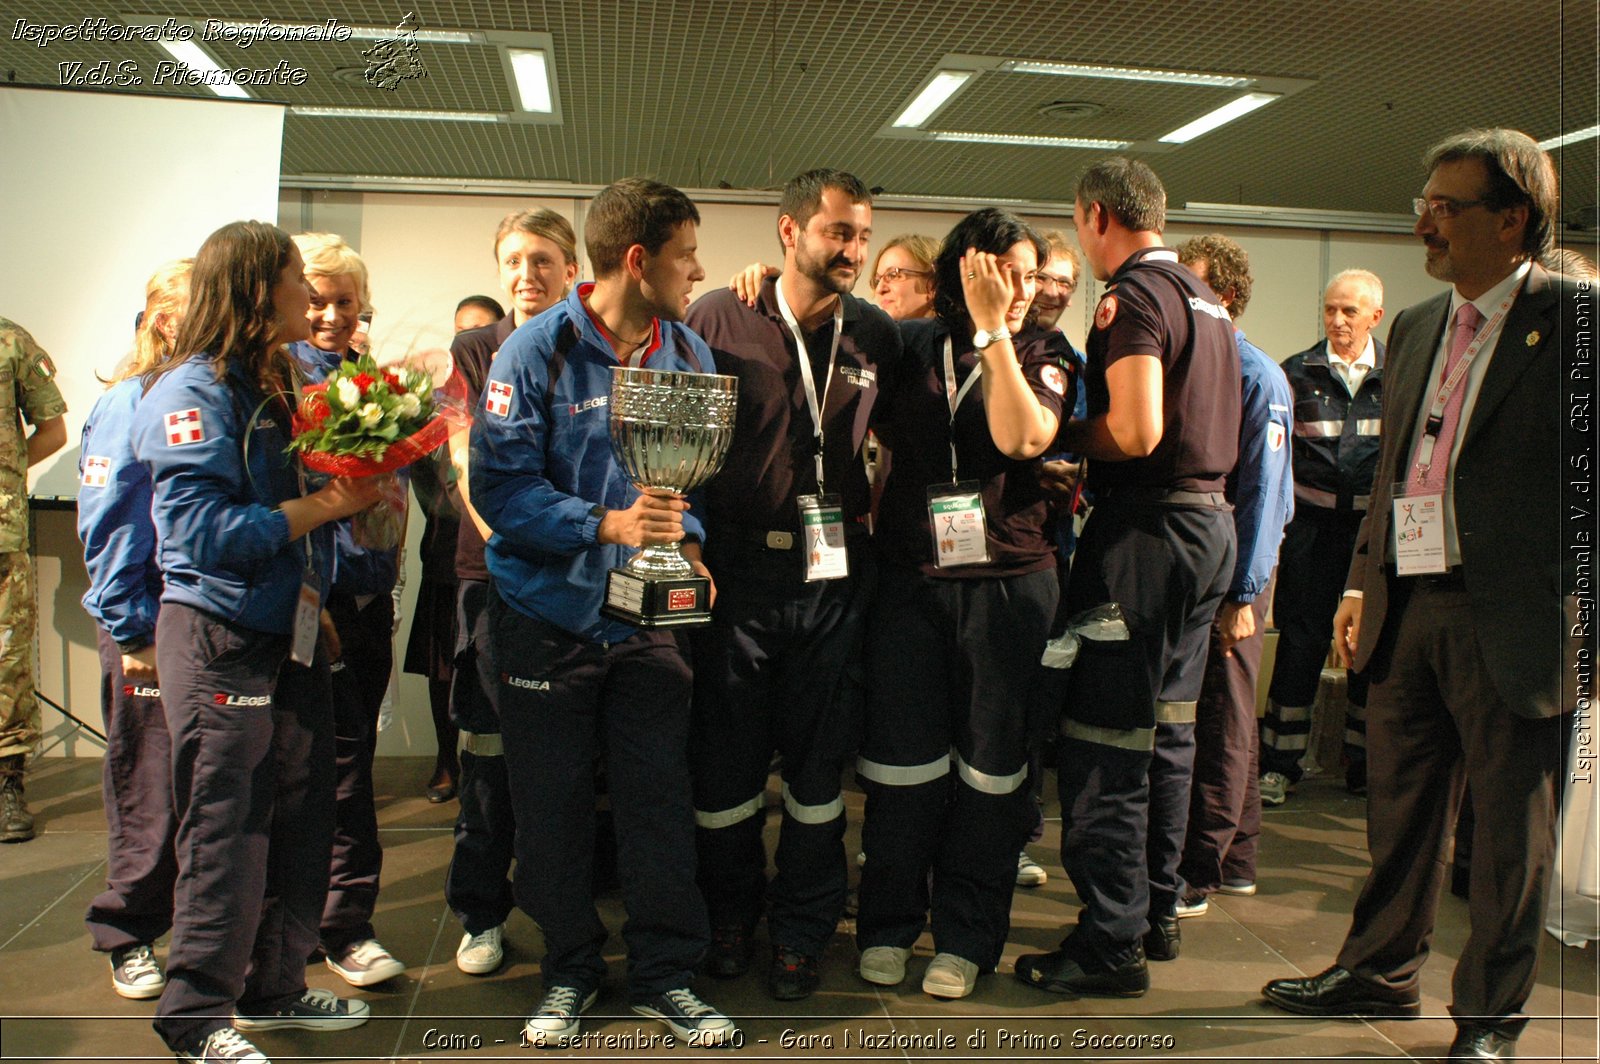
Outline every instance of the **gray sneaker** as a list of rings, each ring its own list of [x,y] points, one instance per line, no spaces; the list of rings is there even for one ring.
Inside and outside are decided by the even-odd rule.
[[[1285,803],[1292,786],[1289,780],[1284,774],[1277,772],[1268,772],[1260,776],[1259,787],[1261,801],[1264,806],[1280,806]]]
[[[143,944],[122,950],[113,950],[110,957],[113,988],[116,993],[124,998],[140,1000],[158,997],[163,992],[167,981],[149,945]]]
[[[407,968],[375,939],[364,939],[351,944],[337,954],[329,953],[326,960],[327,967],[353,986],[362,987],[378,984],[403,974]]]
[[[177,1060],[191,1064],[271,1064],[270,1060],[251,1043],[230,1027],[214,1031],[198,1043],[177,1053]]]

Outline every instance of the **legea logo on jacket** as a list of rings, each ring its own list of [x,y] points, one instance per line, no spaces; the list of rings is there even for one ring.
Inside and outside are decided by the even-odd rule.
[[[514,676],[504,673],[501,677],[502,683],[511,686],[533,691],[549,691],[551,687],[550,682],[546,680],[532,679]]]
[[[161,698],[160,688],[128,684],[123,686],[123,693],[125,697]]]
[[[215,705],[235,707],[247,707],[270,706],[272,701],[271,695],[255,696],[249,696],[221,693],[215,693],[212,700]]]
[[[575,416],[593,409],[605,407],[608,403],[609,397],[605,395],[600,395],[569,406],[569,416]]]

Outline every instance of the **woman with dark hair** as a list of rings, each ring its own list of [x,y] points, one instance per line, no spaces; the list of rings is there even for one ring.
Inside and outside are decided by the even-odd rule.
[[[195,256],[189,309],[176,337],[174,354],[151,371],[133,422],[134,453],[151,475],[153,517],[164,584],[156,630],[156,659],[172,746],[178,880],[166,986],[157,1009],[156,1030],[181,1060],[265,1062],[267,1058],[236,1032],[290,1028],[336,1031],[366,1022],[368,1006],[305,987],[305,960],[315,947],[328,875],[333,814],[333,724],[327,656],[317,647],[320,611],[334,557],[329,523],[373,505],[380,493],[373,479],[340,478],[305,496],[298,461],[285,452],[300,370],[285,345],[309,338],[308,297],[301,255],[284,232],[266,223],[238,221],[213,232]]]
[[[1048,507],[1032,462],[1051,445],[1074,386],[1061,336],[1023,327],[1046,248],[1034,231],[1009,213],[987,208],[965,217],[947,237],[934,263],[936,319],[901,322],[906,354],[882,385],[880,431],[895,457],[882,500],[877,532],[882,578],[867,641],[868,706],[858,774],[867,798],[858,929],[861,977],[880,986],[898,984],[931,908],[936,953],[921,984],[933,996],[956,999],[972,993],[978,973],[995,969],[1006,938],[1018,859],[1034,819],[1026,766],[1041,714],[1032,710],[1034,679],[1058,597],[1052,543],[1043,530]]]

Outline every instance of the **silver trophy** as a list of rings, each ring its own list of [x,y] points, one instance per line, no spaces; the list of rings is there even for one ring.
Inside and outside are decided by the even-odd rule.
[[[701,485],[719,471],[732,440],[737,406],[737,377],[616,366],[609,405],[611,451],[627,476],[641,492],[683,494]],[[667,627],[704,623],[710,621],[709,580],[695,574],[677,542],[646,546],[624,566],[609,570],[602,615],[642,628]]]

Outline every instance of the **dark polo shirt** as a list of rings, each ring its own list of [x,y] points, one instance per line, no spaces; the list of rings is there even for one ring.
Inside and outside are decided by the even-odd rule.
[[[1007,457],[994,445],[983,401],[981,381],[974,385],[958,406],[953,431],[960,480],[981,483],[990,562],[944,569],[936,567],[926,489],[950,483],[952,430],[944,378],[943,345],[949,330],[941,320],[916,320],[899,323],[906,347],[899,363],[885,378],[877,430],[894,457],[881,502],[876,533],[881,558],[890,564],[913,565],[929,576],[956,579],[1014,576],[1055,567],[1055,543],[1045,531],[1048,503],[1039,482],[1036,460],[1021,461]],[[1026,327],[1013,341],[1025,377],[1038,401],[1059,419],[1074,407],[1076,379],[1070,345],[1062,333]],[[955,334],[952,347],[959,389],[980,361],[969,332]]]
[[[1210,492],[1223,490],[1224,478],[1237,462],[1242,386],[1240,362],[1231,321],[1212,291],[1179,263],[1171,249],[1156,247],[1134,252],[1112,277],[1095,313],[1094,324],[1088,338],[1086,380],[1089,418],[1106,413],[1110,405],[1105,371],[1119,359],[1135,354],[1158,355],[1163,369],[1163,436],[1150,456],[1124,461],[1090,461],[1089,488],[1109,499],[1119,490]]]
[[[720,536],[801,531],[796,497],[817,492],[814,432],[792,334],[778,310],[775,278],[764,281],[755,308],[747,306],[731,290],[719,289],[697,300],[688,310],[685,321],[712,349],[719,372],[739,378],[737,420],[732,445],[722,470],[703,489],[708,538],[714,543]],[[818,394],[823,406],[825,490],[841,496],[846,521],[859,521],[869,512],[870,498],[861,452],[879,392],[881,374],[900,357],[901,339],[893,321],[879,309],[849,295],[843,295],[843,332],[830,385],[825,372],[833,337],[833,317],[805,337]]]

